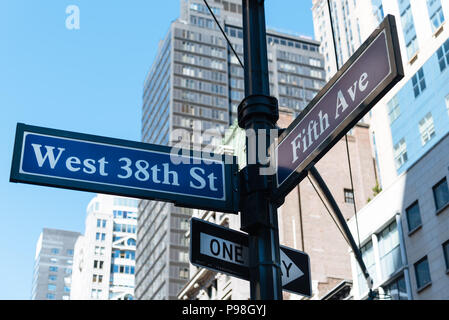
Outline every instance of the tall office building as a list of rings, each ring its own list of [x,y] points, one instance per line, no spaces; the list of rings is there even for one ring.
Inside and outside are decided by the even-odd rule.
[[[196,145],[219,145],[225,129],[237,119],[237,108],[244,96],[244,73],[239,61],[228,46],[226,41],[203,2],[199,0],[181,0],[181,17],[170,24],[168,33],[160,43],[158,54],[144,84],[142,128],[142,142],[191,147],[190,140]],[[139,208],[137,260],[136,265],[136,298],[141,299],[176,299],[178,293],[188,280],[188,242],[184,236],[192,210],[175,207],[171,204],[152,201],[142,201]],[[289,35],[272,30],[267,30],[267,37],[271,95],[278,97],[279,105],[299,113],[317,93],[324,83],[324,60],[318,51],[319,42],[300,36]],[[242,6],[240,0],[210,0],[209,4],[243,62]],[[219,138],[191,136],[193,131],[202,132],[216,128]]]
[[[358,227],[354,218],[349,221],[349,225],[353,232],[358,228],[362,245],[361,251],[368,270],[374,281],[374,289],[378,291],[381,299],[404,300],[449,300],[449,190],[448,186],[449,172],[449,133],[448,133],[405,172],[401,174],[393,183],[358,212]],[[351,260],[354,284],[353,294],[356,299],[365,299],[368,294],[368,289],[360,269],[352,256]]]
[[[70,300],[132,300],[134,296],[135,276],[135,259],[138,200],[128,198],[99,194],[87,205],[87,212],[84,235],[79,237],[75,246],[73,264],[73,283]]]
[[[71,288],[71,281],[73,258],[74,248],[75,242],[81,233],[54,229],[44,228],[39,237],[36,247],[36,253],[35,258],[31,299],[34,300],[69,300]]]
[[[445,0],[365,0],[347,1],[354,10],[345,15],[363,22],[360,26],[362,42],[366,39],[387,13],[395,16],[405,76],[372,110],[370,122],[374,149],[380,173],[380,180],[383,191],[359,212],[359,229],[364,259],[374,280],[374,285],[386,298],[399,299],[447,299],[447,208],[449,199],[447,183],[447,137],[449,130],[449,32],[445,22],[449,16],[449,2]],[[325,26],[325,13],[328,8],[326,0],[316,0],[313,6],[316,34],[327,34],[328,38],[333,36]],[[368,291],[360,271],[353,260],[353,270],[355,287],[354,296],[358,298],[366,298]],[[337,7],[333,20],[341,19],[342,10],[337,9],[343,2],[331,0],[331,7]],[[343,47],[347,44],[341,41],[342,28],[336,30],[337,45]],[[354,219],[351,223],[353,232],[357,229]]]
[[[387,14],[395,15],[405,76],[372,110],[370,120],[373,144],[380,174],[381,183],[384,188],[393,183],[400,174],[406,171],[438,142],[449,130],[449,90],[446,85],[449,81],[449,28],[444,24],[449,16],[449,1],[439,0],[373,0],[369,1],[351,0],[340,1],[330,0],[331,5],[338,56],[342,63],[346,62],[352,51],[343,50],[349,45],[345,34],[352,32],[356,40],[360,37],[360,43],[364,42]],[[327,0],[313,0],[313,11],[315,36],[323,41],[320,49],[326,57],[326,66],[331,67],[327,77],[334,75],[335,67],[332,63],[334,50],[328,12]],[[357,49],[357,41],[353,48]],[[347,21],[346,28],[343,21]]]

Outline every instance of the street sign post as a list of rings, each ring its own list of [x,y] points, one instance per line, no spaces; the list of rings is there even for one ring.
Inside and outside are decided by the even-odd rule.
[[[94,192],[113,194],[124,196],[173,202],[181,206],[216,210],[232,213],[238,212],[238,195],[235,191],[239,187],[236,179],[238,170],[235,158],[227,158],[221,155],[201,155],[201,159],[193,155],[193,151],[182,150],[173,154],[170,147],[110,138],[26,125],[18,123],[17,127],[10,181],[34,184]]]
[[[321,158],[348,131],[398,82],[402,79],[404,74],[401,59],[395,21],[393,16],[389,15],[341,69],[318,94],[298,117],[281,135],[275,153],[276,169],[276,187],[273,193],[275,198],[281,198],[288,194],[307,174],[307,169]]]
[[[190,246],[190,259],[191,263],[197,266],[207,268],[214,271],[223,273],[249,281],[250,279],[250,272],[249,263],[250,259],[249,246],[249,236],[244,233],[217,225],[200,219],[192,218],[190,233],[191,237]],[[280,246],[281,269],[282,285],[283,290],[309,297],[311,296],[311,278],[309,257],[306,253],[283,246]]]

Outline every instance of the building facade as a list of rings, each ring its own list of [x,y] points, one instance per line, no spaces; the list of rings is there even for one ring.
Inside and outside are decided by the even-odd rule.
[[[288,194],[283,205],[278,209],[279,225],[279,236],[281,244],[307,253],[310,258],[313,295],[310,299],[322,299],[338,296],[339,300],[349,298],[352,278],[350,261],[349,248],[338,228],[324,206],[310,181],[306,178]],[[353,172],[354,192],[351,187],[345,140],[340,141],[315,165],[334,196],[346,219],[354,215],[354,200],[357,207],[362,207],[373,195],[373,189],[376,184],[376,173],[374,160],[372,156],[368,125],[359,124],[349,133],[348,142]],[[211,299],[224,300],[249,298],[249,282],[201,268],[190,266],[190,280],[178,295],[178,299]],[[224,153],[234,153],[239,159],[245,159],[245,132],[235,124],[225,139],[226,146],[221,147]],[[196,210],[196,217],[236,230],[240,230],[240,216],[201,210]],[[293,111],[281,107],[278,126],[282,128],[287,127],[293,119]],[[284,299],[302,299],[300,296],[284,292]],[[245,167],[245,160],[239,160],[240,168]]]
[[[397,28],[405,76],[370,112],[371,138],[380,174],[380,183],[384,188],[393,183],[398,176],[409,168],[439,141],[449,130],[449,90],[446,85],[449,81],[449,28],[445,25],[449,15],[449,2],[442,0],[382,0],[361,1],[357,0],[336,1],[330,0],[334,24],[341,26],[334,28],[339,60],[345,63],[353,50],[344,51],[348,44],[345,34],[352,33],[357,40],[360,35],[360,42],[354,42],[354,50],[368,37],[387,14],[392,14],[396,19]],[[335,72],[336,68],[333,50],[332,33],[330,27],[327,0],[314,0],[312,6],[316,39],[322,39],[321,52],[326,55],[325,61],[329,79]]]
[[[198,0],[181,0],[181,17],[172,23],[167,34],[160,44],[158,53],[145,81],[143,97],[142,142],[178,146],[189,148],[207,147],[211,150],[220,145],[224,132],[237,118],[237,108],[244,96],[244,72],[237,58],[232,52],[204,3]],[[176,207],[171,204],[153,201],[142,201],[139,208],[137,260],[136,265],[136,298],[141,299],[175,299],[188,280],[189,263],[188,258],[188,243],[184,236],[193,210]],[[317,93],[324,83],[324,66],[322,57],[318,51],[319,43],[309,38],[284,34],[268,29],[267,36],[271,94],[277,97],[280,105],[299,113]],[[242,9],[240,0],[224,1],[209,1],[213,11],[242,61],[243,57]]]
[[[33,300],[69,300],[71,290],[72,268],[75,242],[81,233],[54,229],[44,228],[39,237],[36,247],[36,253],[35,257],[31,298]]]
[[[358,213],[358,226],[362,243],[361,251],[369,272],[374,281],[374,289],[378,290],[380,299],[449,300],[449,190],[448,186],[449,174],[449,135],[446,135],[406,171],[401,174],[396,180]],[[356,299],[363,299],[367,297],[368,289],[358,266],[352,256],[352,270],[354,282],[353,294]],[[354,233],[356,227],[354,218],[348,223]]]
[[[70,300],[134,300],[135,272],[135,260],[138,200],[128,198],[99,194],[92,199],[87,207],[87,212],[84,235],[80,236],[75,245],[73,275],[73,283]]]

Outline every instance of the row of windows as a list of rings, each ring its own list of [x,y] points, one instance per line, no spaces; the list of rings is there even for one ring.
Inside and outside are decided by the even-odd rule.
[[[226,51],[223,49],[219,48],[187,41],[176,40],[175,43],[175,47],[176,49],[194,53],[201,54],[207,56],[222,58],[224,59],[226,56]]]
[[[419,291],[424,288],[431,283],[431,278],[429,262],[427,256],[424,257],[415,263],[414,262],[414,267],[417,287]],[[449,270],[449,240],[442,244],[443,257],[445,262],[446,270]]]
[[[116,206],[126,206],[133,207],[137,208],[140,200],[136,199],[126,198],[121,198],[115,197],[113,200],[113,205]]]
[[[442,179],[442,180],[432,187],[435,208],[437,212],[447,205],[449,202],[449,190],[446,178]],[[420,213],[419,202],[417,199],[415,202],[406,209],[406,215],[408,226],[409,232],[416,230],[422,226],[422,222]]]
[[[213,19],[210,19],[193,15],[190,15],[190,22],[192,25],[196,25],[203,28],[214,29],[218,29],[217,25]]]
[[[102,283],[103,281],[103,275],[99,274],[93,274],[92,281],[94,283]]]
[[[217,107],[223,108],[227,106],[227,100],[224,98],[216,96],[198,93],[196,92],[192,92],[185,90],[175,89],[174,92],[174,98],[176,99],[180,99],[184,101],[188,101],[196,103],[199,103],[207,106],[212,105],[216,106]]]
[[[56,255],[60,254],[61,253],[61,249],[57,248],[53,248],[50,250],[51,254]],[[66,251],[66,255],[71,256],[73,256],[74,252],[74,250],[72,249],[67,249]]]
[[[56,299],[56,295],[52,293],[48,293],[46,296],[46,299],[50,300],[54,300]],[[65,300],[69,300],[69,296],[67,295],[65,295],[61,297],[63,298],[61,299]]]
[[[175,60],[178,61],[188,64],[190,64],[207,68],[215,69],[220,70],[225,70],[225,63],[223,60],[213,59],[188,53],[185,53],[175,52]]]
[[[56,263],[59,261],[57,258],[52,257],[49,260],[51,261],[49,262]],[[67,260],[65,260],[65,263],[71,265],[73,262],[73,260],[69,259]],[[64,261],[64,260],[62,261],[63,263]]]
[[[105,253],[105,247],[101,246],[95,246],[94,250],[94,254],[99,255],[104,255]]]
[[[175,63],[174,70],[176,74],[194,78],[199,79],[207,80],[209,81],[222,83],[226,83],[226,78],[224,73],[210,70],[203,69],[198,67],[187,66],[183,66]],[[231,69],[231,75],[232,73],[232,67]]]
[[[209,108],[196,106],[187,104],[182,104],[178,102],[174,102],[174,112],[189,114],[194,116],[212,119],[217,120],[225,121],[226,117],[226,112],[224,111]]]
[[[116,218],[132,219],[136,220],[137,218],[137,214],[136,212],[124,211],[118,210],[114,210],[113,213],[113,217]]]
[[[267,35],[267,42],[270,46],[275,44],[284,46],[294,48],[305,50],[313,52],[318,52],[318,46],[316,45],[298,41],[291,39],[287,39],[282,37],[278,37],[274,35]],[[243,33],[242,29],[233,26],[225,25],[225,31],[228,36],[243,39]]]
[[[112,264],[111,267],[111,273],[115,273],[130,274],[135,274],[135,267],[133,266],[127,266]]]
[[[55,284],[48,284],[48,291],[56,291],[57,287]],[[67,293],[71,292],[70,291],[70,287],[66,286],[64,286],[63,291]]]
[[[106,228],[106,226],[107,220],[103,219],[97,219],[97,228]]]
[[[194,12],[199,12],[205,14],[209,14],[209,9],[204,4],[198,3],[191,3],[190,6],[190,10]],[[210,8],[215,15],[219,17],[221,9],[213,6],[210,6]]]
[[[418,123],[418,129],[420,134],[421,142],[423,146],[427,144],[436,135],[433,117],[431,112],[428,112]],[[407,153],[407,148],[405,138],[401,138],[393,147],[394,151],[394,157],[395,161],[396,169],[398,169],[407,162],[408,158]],[[396,95],[387,105],[390,124],[394,122],[399,117],[401,113],[399,104]],[[446,107],[449,114],[449,94],[445,99]]]
[[[96,269],[103,269],[104,261],[100,260],[94,260],[93,264],[93,268]]]
[[[408,58],[412,59],[418,50],[419,45],[418,44],[417,38],[410,2],[410,0],[399,0],[399,5],[402,25],[404,32],[404,36],[407,50]],[[441,0],[427,0],[427,5],[428,13],[431,24],[432,30],[434,33],[438,30],[445,20],[441,4]]]
[[[113,227],[113,231],[118,232],[136,233],[136,225],[122,224],[120,224],[114,223]]]
[[[114,249],[112,252],[112,256],[113,258],[117,258],[126,259],[135,260],[135,251],[124,250]]]
[[[371,240],[361,247],[360,251],[368,271],[373,280],[374,283],[378,283],[394,274],[402,265],[399,244],[399,235],[396,221],[393,221],[379,233],[373,235]],[[368,289],[364,276],[357,264],[358,272],[359,295],[363,295]],[[376,254],[379,257],[381,274],[377,274],[376,265]],[[373,241],[377,242],[377,251],[374,250]]]
[[[97,232],[96,235],[96,240],[99,241],[105,241],[106,234],[104,233]]]
[[[224,46],[225,41],[223,37],[212,34],[198,32],[182,29],[175,28],[175,36],[178,37],[195,41],[218,46]],[[211,54],[218,53],[219,53],[218,57],[224,57],[224,56],[221,52],[215,51]]]
[[[302,55],[284,51],[278,49],[277,54],[278,59],[287,60],[300,64],[310,65],[311,66],[318,67],[322,67],[322,61],[316,58],[308,57]]]
[[[187,88],[193,90],[201,91],[209,93],[214,94],[225,96],[226,96],[226,87],[221,85],[216,84],[192,79],[187,79],[176,77],[175,78],[174,85],[179,86],[183,88]],[[185,75],[191,76],[193,76],[189,74],[191,73]],[[185,72],[185,69],[182,71]]]
[[[173,125],[176,126],[183,127],[188,129],[192,129],[194,128],[194,124],[196,120],[184,117],[178,116],[174,115],[176,116],[173,116]],[[200,121],[202,128],[202,130],[206,130],[215,129],[220,133],[224,133],[225,129],[225,126],[221,124],[213,122],[202,120]]]
[[[56,266],[49,266],[49,272],[58,272],[59,268]],[[66,274],[70,274],[72,273],[72,269],[70,268],[64,268],[65,275]]]

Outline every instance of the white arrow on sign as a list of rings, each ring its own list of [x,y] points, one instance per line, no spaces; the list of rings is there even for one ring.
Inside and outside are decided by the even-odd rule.
[[[304,274],[294,262],[283,252],[282,247],[280,251],[281,265],[282,285],[284,286],[293,281],[299,278],[304,275]]]
[[[210,235],[205,233],[200,233],[200,252],[205,255],[219,259],[228,262],[246,266],[249,266],[249,251],[248,247],[240,245],[239,244],[216,237]],[[282,246],[280,249],[282,285],[284,286],[293,281],[303,276],[304,272],[294,263],[282,249]]]

